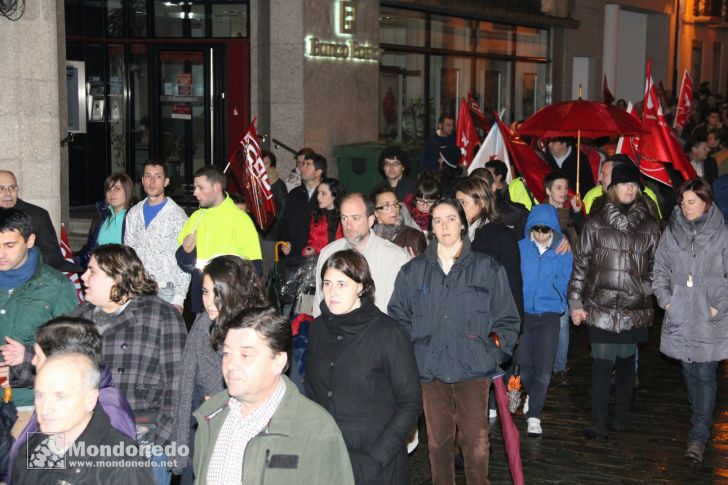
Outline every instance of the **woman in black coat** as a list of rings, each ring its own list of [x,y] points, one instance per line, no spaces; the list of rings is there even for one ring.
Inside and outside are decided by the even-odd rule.
[[[422,410],[420,382],[412,344],[409,335],[392,319],[378,309],[373,301],[374,286],[366,259],[352,249],[335,253],[324,264],[321,271],[324,300],[321,304],[321,315],[313,321],[309,336],[307,370],[305,386],[307,396],[325,408],[334,418],[344,437],[357,484],[409,484],[409,469],[406,445],[406,437],[415,424]]]

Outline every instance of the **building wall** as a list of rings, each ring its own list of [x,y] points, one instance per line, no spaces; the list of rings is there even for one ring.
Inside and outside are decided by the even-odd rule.
[[[0,16],[0,64],[3,68],[0,72],[0,149],[0,168],[11,170],[17,175],[20,188],[20,198],[47,208],[55,225],[59,227],[61,212],[61,175],[59,93],[57,7],[56,0],[39,0],[26,2],[26,12],[19,21],[12,22]],[[65,91],[65,81],[62,86]]]

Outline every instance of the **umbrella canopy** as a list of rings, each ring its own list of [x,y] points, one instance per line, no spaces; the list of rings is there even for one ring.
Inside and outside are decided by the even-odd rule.
[[[596,138],[615,135],[634,136],[642,133],[641,123],[623,110],[619,108],[599,102],[578,99],[545,106],[530,117],[517,129],[518,136],[538,136],[542,138],[573,137]]]

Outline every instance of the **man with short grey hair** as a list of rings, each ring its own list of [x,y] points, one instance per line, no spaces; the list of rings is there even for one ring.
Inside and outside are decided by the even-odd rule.
[[[98,402],[100,374],[97,364],[88,356],[78,353],[57,353],[48,358],[38,372],[35,381],[35,404],[40,433],[32,433],[27,438],[24,452],[19,453],[13,465],[13,484],[78,483],[97,483],[127,485],[147,485],[153,481],[151,470],[145,460],[139,458],[139,451],[136,443],[112,427],[108,416]]]

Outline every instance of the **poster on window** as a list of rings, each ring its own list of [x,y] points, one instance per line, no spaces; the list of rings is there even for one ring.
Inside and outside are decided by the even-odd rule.
[[[380,75],[380,124],[380,135],[384,138],[390,138],[394,139],[398,136],[399,110],[400,99],[399,86],[399,75],[395,73],[382,72]]]
[[[523,73],[523,80],[522,116],[524,119],[531,115],[535,112],[536,104],[536,92],[538,79],[538,75],[535,73]]]

